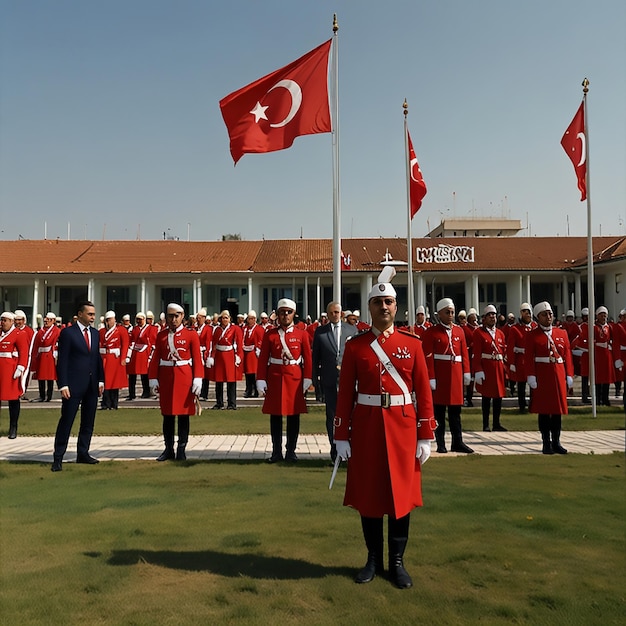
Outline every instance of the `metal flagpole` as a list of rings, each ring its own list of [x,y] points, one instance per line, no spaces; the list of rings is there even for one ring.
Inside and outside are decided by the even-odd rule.
[[[333,153],[333,244],[332,248],[333,260],[333,300],[341,303],[341,246],[340,223],[340,193],[339,170],[339,119],[338,96],[338,27],[337,17],[334,13],[333,18],[333,59],[331,89],[331,106],[333,118],[333,131],[332,135]]]
[[[412,227],[411,204],[410,187],[411,173],[410,156],[409,152],[407,119],[408,113],[408,105],[406,97],[403,104],[404,122],[405,163],[406,175],[407,199],[407,265],[407,280],[408,318],[409,328],[413,329],[415,322],[415,300],[413,276],[412,249]]]
[[[588,333],[589,382],[592,405],[592,417],[597,418],[597,399],[595,383],[596,378],[595,371],[594,337],[595,317],[595,295],[593,257],[592,226],[590,192],[590,173],[588,120],[587,107],[587,95],[589,88],[589,81],[586,77],[582,82],[583,90],[583,100],[585,147],[586,170],[585,179],[587,210],[587,285],[589,314]]]

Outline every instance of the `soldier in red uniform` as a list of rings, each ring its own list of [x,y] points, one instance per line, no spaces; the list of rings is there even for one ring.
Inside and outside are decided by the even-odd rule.
[[[431,389],[433,393],[434,415],[437,422],[436,437],[438,453],[447,453],[445,438],[446,409],[447,409],[452,439],[451,449],[453,452],[474,453],[463,441],[462,436],[461,411],[464,399],[464,387],[470,383],[471,376],[468,352],[464,333],[461,327],[454,324],[455,309],[454,302],[449,298],[443,298],[437,304],[437,312],[439,323],[428,328],[422,338],[423,348],[428,368]]]
[[[564,454],[568,452],[560,444],[560,439],[562,415],[568,413],[567,398],[567,389],[573,387],[573,363],[567,331],[552,326],[553,313],[549,302],[541,302],[534,307],[534,313],[538,320],[539,326],[526,334],[525,366],[527,373],[527,380],[532,392],[530,406],[531,412],[538,414],[538,426],[542,436],[543,445],[542,454]]]
[[[608,323],[608,310],[606,306],[601,306],[596,309],[596,317],[594,327],[594,354],[596,400],[599,405],[610,406],[609,394],[610,390],[610,385],[615,381],[614,370],[614,361],[612,357],[612,342],[613,338],[612,328]]]
[[[102,358],[104,370],[104,381],[105,385],[101,400],[101,410],[117,410],[119,401],[119,390],[127,386],[127,378],[124,358],[128,351],[129,339],[127,330],[122,326],[118,326],[116,322],[116,315],[114,311],[107,311],[104,317],[105,327],[99,330],[100,338],[100,353]]]
[[[433,324],[425,318],[425,309],[423,305],[419,305],[416,310],[416,322],[413,328],[413,332],[417,337],[421,339],[426,330]]]
[[[538,326],[532,319],[532,314],[531,305],[527,303],[522,303],[520,310],[520,321],[509,329],[507,341],[507,361],[509,372],[509,379],[513,381],[517,384],[518,407],[521,413],[526,413],[526,386],[527,376],[525,368],[525,335]]]
[[[200,400],[208,400],[209,388],[209,370],[205,366],[207,355],[207,347],[210,354],[210,345],[213,329],[213,328],[207,319],[207,312],[206,308],[201,308],[196,314],[196,320],[197,324],[196,329],[200,342],[200,347],[204,372],[202,385],[202,389],[200,395]]]
[[[283,460],[282,449],[282,432],[283,416],[287,416],[286,461],[297,462],[296,449],[300,424],[300,414],[307,412],[305,395],[312,382],[312,355],[309,337],[307,331],[295,328],[293,322],[296,309],[295,301],[284,297],[277,303],[278,326],[270,329],[264,335],[260,352],[256,377],[256,383],[259,393],[265,397],[262,412],[270,415],[270,431],[272,442],[272,454],[267,462],[273,463]]]
[[[626,368],[624,364],[626,361],[626,309],[621,309],[619,316],[619,321],[613,325],[613,352],[614,364],[616,375],[616,388],[618,380],[626,387],[623,383],[626,381]],[[625,412],[626,412],[626,392],[622,394]]]
[[[150,398],[150,392],[148,370],[150,358],[154,344],[154,337],[153,333],[154,325],[148,325],[146,322],[146,315],[142,312],[137,312],[135,320],[136,323],[131,332],[130,338],[130,342],[125,362],[127,367],[129,396],[125,399],[131,401],[135,399],[137,376],[140,376],[142,387],[142,398]]]
[[[50,402],[52,398],[54,383],[57,379],[56,363],[57,359],[58,339],[61,330],[56,324],[56,315],[52,312],[48,312],[43,320],[43,326],[36,334],[32,349],[31,358],[31,370],[33,377],[38,380],[39,394],[38,398],[31,400],[33,402]]]
[[[508,430],[500,422],[502,400],[506,393],[504,360],[506,352],[506,344],[503,332],[496,327],[497,311],[494,305],[489,304],[485,308],[483,314],[483,324],[473,333],[473,361],[475,376],[476,389],[482,396],[483,431],[489,432],[489,412],[493,401],[493,431],[504,431]]]
[[[389,281],[395,273],[394,267],[387,267],[380,274],[368,297],[372,329],[356,336],[346,343],[340,376],[334,435],[338,458],[348,461],[348,467],[344,505],[353,507],[361,514],[361,523],[368,554],[366,565],[356,576],[355,583],[368,583],[383,570],[383,517],[388,515],[389,574],[393,583],[400,588],[412,587],[412,581],[403,564],[403,556],[408,540],[411,509],[422,505],[421,482],[421,468],[430,455],[435,425],[428,373],[421,342],[411,334],[395,331],[394,320],[397,313],[396,291]]]
[[[581,324],[579,325],[580,331],[579,335],[572,345],[573,349],[573,355],[580,357],[580,367],[582,399],[582,404],[590,404],[589,373],[589,325],[588,321],[589,311],[588,307],[584,307],[581,311]]]
[[[244,398],[258,397],[258,391],[256,387],[256,375],[258,364],[258,359],[265,331],[257,322],[257,318],[256,311],[250,310],[247,315],[246,319],[246,323],[243,329],[243,369],[246,382],[246,386],[244,394]]]
[[[243,378],[243,334],[241,328],[237,325],[232,323],[229,311],[223,310],[219,317],[220,325],[214,328],[212,338],[212,347],[210,355],[207,360],[208,367],[213,370],[212,375],[215,381],[216,403],[211,409],[224,409],[223,391],[224,382],[227,386],[227,409],[236,411],[236,383]]]
[[[466,340],[470,362],[471,381],[465,390],[465,399],[464,406],[469,407],[473,407],[474,378],[473,361],[473,334],[477,327],[478,329],[477,317],[477,313],[475,309],[471,307],[467,312],[466,323],[463,323],[463,319],[461,317],[461,312],[459,312],[459,324],[462,328],[464,332]]]
[[[35,332],[31,326],[27,325],[27,320],[25,312],[19,309],[14,312],[15,317],[14,322],[15,326],[18,331],[25,333],[27,338],[28,350],[28,364],[24,373],[22,376],[22,388],[24,392],[21,398],[23,400],[27,400],[24,394],[28,386],[28,381],[31,367],[32,349],[34,344]]]
[[[167,307],[166,317],[167,327],[158,333],[154,353],[150,363],[149,376],[151,388],[158,392],[161,412],[163,416],[163,432],[165,449],[156,461],[177,460],[185,460],[190,426],[190,416],[196,413],[196,397],[201,393],[203,369],[199,338],[195,330],[184,326],[184,308],[176,303],[170,303]],[[178,443],[176,455],[174,451],[175,421],[178,416]]]
[[[9,439],[15,439],[17,435],[18,422],[20,413],[20,398],[24,391],[23,384],[24,375],[27,370],[29,357],[29,347],[27,335],[16,328],[14,324],[14,313],[6,311],[0,315],[0,401],[8,401],[9,413]]]

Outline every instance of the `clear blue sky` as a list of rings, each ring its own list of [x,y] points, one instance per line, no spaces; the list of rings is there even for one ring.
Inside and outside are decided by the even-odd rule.
[[[227,134],[217,103],[223,96],[292,61],[332,36],[332,13],[339,18],[339,85],[342,236],[347,237],[406,236],[406,197],[402,103],[409,100],[409,129],[429,192],[412,225],[414,237],[422,236],[445,216],[510,216],[530,225],[530,235],[586,235],[586,203],[580,202],[573,167],[559,143],[582,98],[581,79],[589,77],[590,172],[594,235],[626,234],[626,3],[622,0],[483,0],[399,1],[354,0],[282,2],[277,0],[226,2],[203,0],[0,0],[0,239],[43,238],[45,221],[49,238],[71,239],[160,239],[166,234],[192,240],[215,240],[227,233],[238,233],[245,239],[332,238],[332,150],[330,134],[298,138],[291,149],[265,155],[247,155],[233,168]]]

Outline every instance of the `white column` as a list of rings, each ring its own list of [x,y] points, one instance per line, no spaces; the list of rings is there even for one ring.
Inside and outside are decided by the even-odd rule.
[[[253,289],[253,280],[252,276],[248,276],[248,311],[252,310],[254,308]],[[260,314],[260,311],[257,313]]]
[[[426,294],[424,277],[421,271],[417,273],[416,296],[415,302],[416,306],[425,305]]]
[[[568,279],[565,274],[562,279],[561,310],[563,316],[569,308],[569,283]]]
[[[575,307],[574,311],[576,316],[579,316],[582,307],[581,288],[581,277],[580,273],[576,273],[575,276],[574,293]]]
[[[322,311],[321,294],[321,277],[318,275],[316,283],[316,319],[319,319]]]
[[[532,303],[531,298],[531,276],[526,274],[525,279],[525,296],[523,299],[524,302],[527,302],[534,306],[534,303]]]
[[[37,330],[37,316],[39,312],[39,289],[40,283],[39,279],[35,279],[33,285],[33,298],[32,317],[31,324],[33,329]]]
[[[145,313],[147,309],[146,286],[146,279],[142,277],[140,285],[140,310]],[[158,313],[154,314],[158,316]]]
[[[475,308],[479,315],[480,320],[480,313],[479,288],[478,274],[473,274],[471,278],[472,290],[470,307]]]

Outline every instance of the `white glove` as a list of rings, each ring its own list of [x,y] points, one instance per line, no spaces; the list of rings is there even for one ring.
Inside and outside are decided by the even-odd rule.
[[[616,369],[622,369],[622,368],[624,364],[622,360],[620,359],[616,359],[614,364]]]
[[[512,372],[516,372],[516,366],[513,364],[512,363],[509,367],[509,370]]]
[[[235,355],[235,366],[238,367],[241,363],[241,359],[239,355]]]
[[[131,360],[130,357],[126,357],[125,362],[125,364],[129,365],[127,364],[129,364]]]
[[[16,379],[21,377],[24,371],[24,366],[20,365],[18,365],[13,375],[13,379]]]
[[[191,389],[192,394],[199,396],[201,392],[202,388],[202,378],[193,378]]]
[[[436,379],[430,379],[430,387],[432,391],[436,391],[437,386],[437,382]]]
[[[527,378],[527,380],[528,384],[531,389],[536,389],[537,387],[537,381],[536,376],[530,375]]]
[[[255,352],[257,359],[260,355],[260,351],[261,352],[260,348],[255,348]]]
[[[337,453],[337,457],[346,462],[351,456],[351,447],[349,441],[341,440],[335,440],[335,444]]]
[[[573,387],[573,377],[570,376],[566,376],[567,385],[568,389],[574,388]]]
[[[118,348],[112,348],[111,350],[110,348],[110,353],[116,356],[116,357],[120,357],[120,349]]]
[[[212,368],[214,365],[214,358],[212,357],[208,357],[206,360],[206,367],[208,368]]]
[[[158,390],[159,384],[159,383],[158,379],[149,379],[149,387],[154,390]]]
[[[428,460],[431,454],[431,442],[428,440],[418,440],[417,444],[416,457],[422,465]]]
[[[307,394],[306,393],[311,385],[312,385],[312,379],[308,378],[304,378],[303,381],[303,393]]]
[[[485,378],[485,373],[482,371],[478,372],[476,372],[475,377],[475,383],[477,384],[481,384],[484,382]]]
[[[471,383],[471,373],[468,372],[463,374],[463,385],[465,386],[469,386]]]
[[[573,349],[572,351],[572,355],[577,356],[582,356],[583,353],[582,349]]]
[[[257,390],[261,395],[265,396],[266,394],[267,388],[267,384],[265,380],[257,380],[256,382],[256,386]]]

